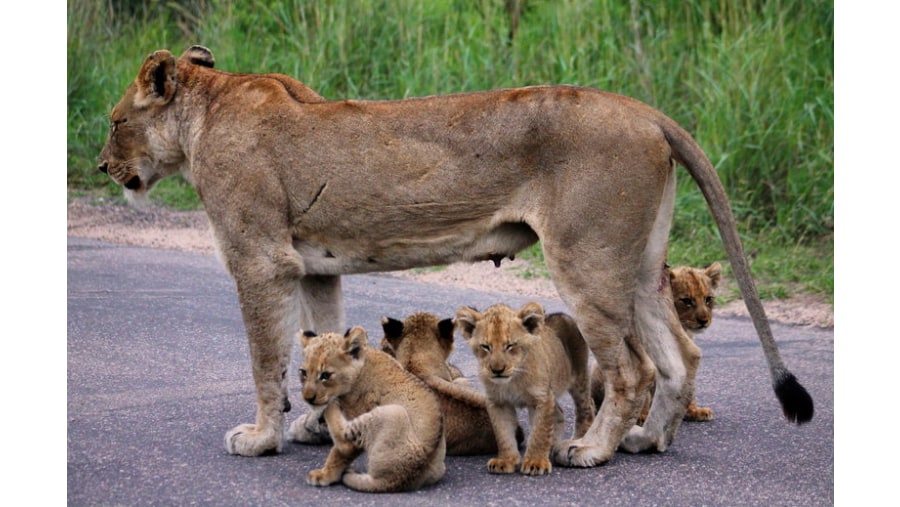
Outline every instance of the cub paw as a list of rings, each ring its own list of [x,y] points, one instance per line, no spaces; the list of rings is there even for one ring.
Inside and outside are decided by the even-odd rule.
[[[502,474],[508,474],[516,472],[516,467],[518,463],[518,459],[512,458],[501,458],[493,458],[489,460],[487,465],[489,473]]]
[[[523,460],[520,471],[523,474],[535,476],[536,475],[542,475],[550,473],[552,470],[552,464],[548,458],[532,459],[527,458]]]
[[[270,428],[259,430],[256,424],[242,424],[227,432],[225,436],[225,446],[226,450],[229,454],[246,456],[258,456],[264,454],[281,452],[282,448],[283,440],[281,432],[277,432]]]
[[[306,480],[307,484],[315,486],[328,486],[336,482],[338,478],[332,477],[323,469],[317,469],[309,472]]]
[[[714,418],[712,409],[708,407],[689,407],[689,408],[684,417],[685,420],[690,421],[694,421],[698,422],[703,421],[709,421]]]

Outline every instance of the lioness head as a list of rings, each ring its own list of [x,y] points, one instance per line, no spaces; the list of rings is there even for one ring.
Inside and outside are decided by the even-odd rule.
[[[407,370],[418,376],[429,375],[437,375],[449,381],[452,377],[447,361],[453,349],[454,327],[451,319],[443,319],[426,312],[419,312],[409,316],[403,321],[387,317],[382,318],[384,336],[381,342],[382,350],[393,356]]]
[[[497,383],[506,383],[518,373],[531,348],[541,339],[539,334],[544,322],[545,315],[541,304],[531,302],[525,305],[517,312],[508,306],[501,304],[492,306],[482,313],[472,308],[464,307],[459,309],[456,314],[455,324],[469,344],[479,363],[481,377]]]
[[[302,385],[302,396],[312,406],[323,406],[333,399],[349,392],[353,386],[365,361],[368,339],[365,330],[360,327],[354,327],[342,336],[336,333],[328,333],[318,336],[307,331],[299,336],[304,358],[299,374]]]
[[[177,119],[171,114],[170,107],[179,87],[178,65],[198,65],[209,67],[214,66],[214,58],[209,50],[200,46],[194,46],[186,51],[177,63],[171,52],[164,50],[155,51],[145,59],[135,79],[128,88],[124,96],[112,109],[107,141],[100,155],[98,170],[107,174],[116,182],[124,187],[129,200],[142,200],[150,189],[162,178],[186,170],[186,157],[178,139],[176,125]]]
[[[676,310],[682,326],[685,330],[695,333],[701,332],[708,328],[712,321],[713,317],[712,313],[715,302],[714,290],[718,287],[721,277],[721,266],[717,261],[703,269],[688,267],[680,267],[672,268],[670,272],[670,281]]]

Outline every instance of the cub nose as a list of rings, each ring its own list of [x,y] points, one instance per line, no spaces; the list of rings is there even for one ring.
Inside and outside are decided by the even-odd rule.
[[[494,376],[500,376],[503,374],[504,370],[503,368],[498,369],[492,367],[491,370]]]
[[[101,172],[105,174],[108,174],[108,163],[107,161],[103,161],[99,164],[97,169]]]
[[[708,320],[703,318],[698,318],[697,321],[697,323],[700,328],[704,328],[707,326],[708,322]]]

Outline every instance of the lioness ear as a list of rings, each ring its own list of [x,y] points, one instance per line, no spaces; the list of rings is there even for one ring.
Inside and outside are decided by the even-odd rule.
[[[186,50],[181,56],[180,59],[184,59],[189,61],[193,64],[211,68],[213,68],[215,64],[215,58],[209,49],[203,46],[195,45]]]
[[[477,321],[481,319],[481,314],[471,307],[462,307],[457,310],[455,318],[455,327],[460,330],[461,333],[466,340],[471,340]]]
[[[175,60],[170,51],[160,50],[153,53],[146,58],[135,80],[137,90],[134,101],[136,107],[160,106],[169,102],[174,96],[176,88],[176,77]]]
[[[313,339],[317,337],[316,333],[312,331],[308,331],[298,332],[297,337],[301,347],[305,349]]]
[[[705,269],[706,275],[710,278],[712,287],[714,289],[716,289],[721,279],[721,266],[719,262],[714,262]]]
[[[361,327],[356,326],[348,330],[344,337],[345,338],[344,347],[344,352],[354,359],[358,359],[365,348],[368,344],[368,338],[365,330]]]
[[[536,329],[544,323],[545,315],[543,307],[539,303],[531,302],[522,307],[519,312],[519,317],[523,325],[529,333],[534,333]]]
[[[454,325],[452,319],[448,318],[438,321],[438,325],[437,327],[439,340],[442,346],[446,350],[452,350],[454,339]]]

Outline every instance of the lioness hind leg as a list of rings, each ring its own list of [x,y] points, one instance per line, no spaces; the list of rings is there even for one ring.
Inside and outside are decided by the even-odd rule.
[[[246,273],[244,277],[235,275],[244,323],[247,331],[258,404],[255,424],[241,424],[225,434],[225,446],[228,453],[249,456],[255,456],[270,452],[281,452],[284,436],[284,412],[290,409],[288,394],[288,367],[294,334],[298,328],[298,286],[295,279],[287,278],[258,282]],[[235,274],[236,270],[233,265],[230,270]]]

